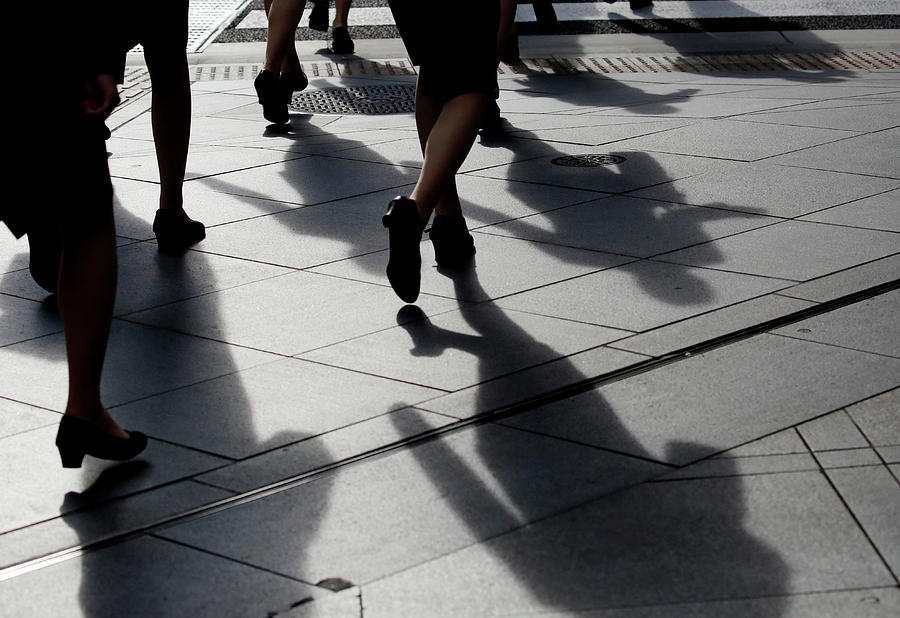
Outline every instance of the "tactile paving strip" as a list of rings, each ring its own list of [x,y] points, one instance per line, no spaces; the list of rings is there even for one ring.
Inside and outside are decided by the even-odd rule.
[[[498,69],[499,75],[600,73],[607,74],[684,72],[817,71],[852,70],[900,70],[900,51],[880,51],[842,51],[811,53],[660,55],[603,55],[563,58],[524,58],[517,64],[501,64]],[[310,77],[390,76],[409,76],[417,74],[415,68],[405,59],[391,60],[356,60],[344,62],[305,62],[302,67]],[[226,65],[195,65],[190,68],[191,81],[253,80],[262,68],[261,63]],[[150,84],[146,68],[131,68],[127,74],[123,88],[123,104],[132,101],[149,92]]]

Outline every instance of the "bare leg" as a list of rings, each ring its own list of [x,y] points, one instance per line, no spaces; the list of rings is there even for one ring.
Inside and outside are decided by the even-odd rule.
[[[299,23],[306,4],[306,0],[265,0],[264,5],[269,20],[265,64],[264,68],[277,75],[279,72],[298,71],[300,67],[294,44],[295,31]]]
[[[94,225],[86,225],[70,220],[62,223],[63,249],[59,283],[58,302],[64,326],[69,376],[68,400],[65,413],[90,423],[96,427],[119,438],[127,438],[128,434],[117,425],[102,404],[100,396],[100,383],[111,322],[116,288],[117,267],[114,223],[111,206]]]
[[[348,18],[352,0],[335,0],[336,15],[332,25],[334,27],[346,27],[348,24]]]
[[[441,215],[453,218],[462,218],[455,183],[455,175],[467,156],[476,138],[485,107],[491,101],[491,95],[483,93],[470,93],[459,95],[447,101],[434,97],[422,96],[417,93],[416,104],[417,127],[424,156],[424,163],[417,183],[410,197],[416,202],[419,211],[420,221],[424,226],[435,210]]]
[[[184,216],[182,191],[190,139],[191,117],[191,98],[187,59],[183,55],[178,62],[153,53],[149,48],[146,53],[152,84],[152,99],[151,120],[161,184],[159,207],[164,210],[178,211]]]

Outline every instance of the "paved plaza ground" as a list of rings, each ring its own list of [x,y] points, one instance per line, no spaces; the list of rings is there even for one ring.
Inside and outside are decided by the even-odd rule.
[[[230,77],[194,82],[192,143],[185,194],[187,212],[207,224],[208,238],[180,257],[158,253],[151,229],[159,186],[146,96],[135,95],[110,120],[109,163],[114,180],[120,266],[117,304],[104,381],[105,401],[121,424],[151,436],[146,453],[124,465],[89,460],[81,470],[62,470],[53,440],[67,392],[62,327],[52,301],[29,277],[27,243],[0,240],[0,616],[636,617],[655,616],[897,616],[900,611],[900,282],[900,69],[661,71],[613,73],[512,69],[500,75],[504,132],[479,137],[457,180],[478,253],[470,269],[438,270],[424,236],[422,296],[406,307],[386,283],[387,235],[379,220],[390,198],[410,191],[422,162],[412,114],[294,113],[286,132],[263,122],[251,82],[261,45],[214,46],[192,62]],[[397,42],[359,41],[360,62],[344,64],[300,45],[311,79],[308,93],[407,92],[416,80]],[[583,60],[670,56],[698,50],[699,38],[616,38],[618,50],[580,37],[568,54]],[[887,53],[900,49],[881,33],[802,34],[780,46],[785,53],[846,49]],[[731,34],[717,38],[712,53],[753,45]],[[552,58],[547,37],[533,56]],[[49,143],[42,166],[58,164]]]

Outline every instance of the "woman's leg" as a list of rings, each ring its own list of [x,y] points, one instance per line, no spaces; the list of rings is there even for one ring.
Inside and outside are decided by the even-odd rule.
[[[291,72],[300,70],[300,63],[297,57],[294,41],[295,33],[306,5],[306,0],[264,0],[264,7],[269,21],[265,63],[264,68],[270,71],[276,75],[281,72]]]
[[[424,161],[418,181],[410,197],[416,202],[421,224],[425,225],[435,211],[440,215],[456,219],[462,218],[455,184],[455,176],[469,152],[477,135],[485,107],[491,101],[491,95],[484,93],[469,93],[458,95],[446,101],[439,97],[416,94],[416,114],[417,128],[424,157]]]
[[[61,224],[63,248],[58,291],[58,301],[65,334],[69,379],[68,398],[65,413],[87,422],[101,430],[120,438],[127,438],[128,434],[117,425],[103,406],[100,395],[100,384],[115,299],[117,270],[115,232],[111,198],[108,207],[87,222],[74,216],[65,217]]]

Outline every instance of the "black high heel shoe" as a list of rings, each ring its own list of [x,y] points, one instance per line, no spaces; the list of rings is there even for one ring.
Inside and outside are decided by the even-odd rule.
[[[158,209],[156,213],[152,229],[156,235],[159,251],[172,253],[184,251],[194,244],[204,239],[206,235],[204,223],[187,218],[177,211]]]
[[[405,302],[412,303],[417,299],[420,290],[421,268],[420,244],[423,228],[419,221],[418,209],[415,202],[407,197],[397,196],[390,202],[386,213],[382,218],[383,225],[389,229],[390,255],[386,271],[388,279],[395,293]]]
[[[87,422],[66,414],[61,420],[55,442],[60,454],[63,468],[77,468],[81,467],[85,454],[102,459],[117,461],[125,461],[131,459],[144,450],[147,444],[147,438],[145,434],[138,432],[129,432],[128,439],[118,438],[99,429]]]
[[[476,253],[473,236],[469,233],[464,219],[453,219],[439,215],[435,215],[432,226],[428,234],[434,248],[435,258],[438,267],[447,268],[458,268],[465,265]]]
[[[294,92],[298,92],[303,90],[308,86],[309,80],[301,68],[298,72],[281,72],[279,79],[279,87],[287,105],[290,105]]]
[[[262,69],[254,81],[254,86],[258,96],[258,101],[263,107],[263,115],[265,119],[274,124],[287,124],[289,120],[288,107],[278,78],[270,70]]]

